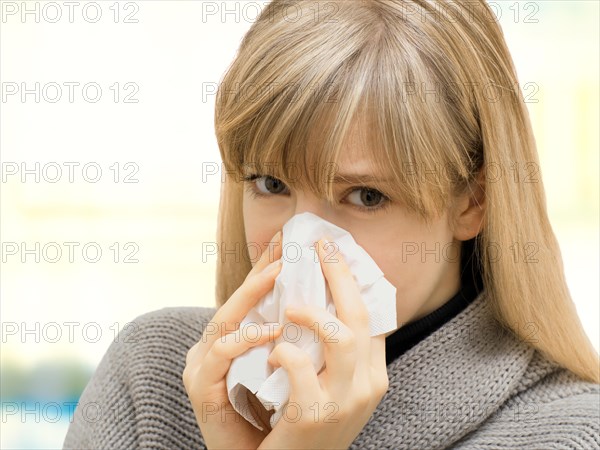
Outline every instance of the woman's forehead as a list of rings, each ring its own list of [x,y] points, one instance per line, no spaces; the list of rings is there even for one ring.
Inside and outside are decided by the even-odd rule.
[[[356,120],[351,124],[342,142],[338,157],[334,164],[335,170],[340,177],[354,178],[358,175],[372,175],[379,178],[388,174],[382,172],[382,164],[378,164],[384,156],[382,150],[369,132],[369,127],[365,122]]]

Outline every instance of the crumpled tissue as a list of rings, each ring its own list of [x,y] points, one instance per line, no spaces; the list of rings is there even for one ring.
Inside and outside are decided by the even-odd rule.
[[[290,324],[284,313],[288,306],[316,305],[325,309],[337,317],[332,296],[321,268],[314,244],[321,238],[328,237],[332,247],[326,247],[327,258],[334,263],[338,250],[344,259],[356,281],[369,314],[370,336],[376,336],[397,329],[396,312],[396,288],[384,278],[384,274],[364,249],[357,244],[349,232],[309,212],[294,215],[284,226],[282,232],[282,267],[275,281],[274,288],[258,302],[240,323],[240,327],[249,323],[262,324],[276,322],[281,323],[285,331],[274,341],[250,349],[233,360],[226,378],[228,397],[235,410],[258,429],[264,430],[253,415],[246,395],[248,390],[254,394],[267,411],[275,410],[270,419],[271,429],[279,421],[289,400],[290,386],[287,372],[282,366],[274,370],[267,360],[274,346],[285,340],[307,351],[318,374],[325,367],[323,344],[315,341],[314,331],[297,324]],[[294,325],[288,332],[288,325]]]

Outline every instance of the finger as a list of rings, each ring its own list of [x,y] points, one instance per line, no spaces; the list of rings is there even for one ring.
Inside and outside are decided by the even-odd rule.
[[[286,369],[290,382],[290,401],[296,401],[302,404],[311,404],[321,398],[321,387],[314,367],[308,354],[303,350],[291,343],[285,341],[276,345],[268,358],[268,362],[275,366],[280,366]]]
[[[259,259],[254,265],[248,274],[246,278],[254,275],[260,272],[270,263],[281,258],[282,252],[282,231],[280,230],[275,234],[271,240],[267,245],[266,249],[263,250]]]
[[[199,355],[200,355],[200,348],[201,341],[199,341],[191,347],[188,351],[186,355],[186,366],[191,364],[193,360],[194,361],[197,360]]]
[[[243,326],[234,332],[225,335],[214,342],[209,351],[201,362],[201,366],[203,383],[210,385],[222,381],[229,369],[234,358],[242,354],[251,348],[273,340],[281,335],[281,331],[282,327],[278,324],[260,325],[255,323],[251,323]]]
[[[375,392],[376,392],[383,396],[389,387],[389,378],[387,372],[387,367],[385,357],[385,333],[371,338],[371,383],[374,387]]]
[[[327,311],[312,304],[298,308],[286,309],[286,316],[292,321],[315,331],[320,342],[324,343],[324,355],[327,373],[327,379],[334,383],[336,387],[348,386],[352,380],[357,356],[357,350],[356,341],[353,332],[337,318]]]
[[[242,284],[222,306],[218,310],[206,327],[201,338],[201,342],[199,350],[201,354],[206,354],[214,342],[228,332],[238,329],[243,319],[248,313],[252,307],[274,287],[275,279],[281,269],[281,260],[277,260],[269,265],[261,272],[245,280]]]
[[[317,246],[321,267],[330,289],[338,318],[355,333],[359,361],[368,361],[368,355],[370,348],[369,339],[370,335],[368,311],[362,300],[358,286],[337,245],[333,242],[326,243],[324,239],[318,241]]]
[[[370,340],[370,347],[371,367],[378,369],[382,369],[386,370],[385,343],[385,333],[380,335],[371,337]]]

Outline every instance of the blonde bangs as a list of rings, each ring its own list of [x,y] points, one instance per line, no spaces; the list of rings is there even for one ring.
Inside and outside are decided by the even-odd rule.
[[[308,189],[319,197],[334,201],[332,177],[336,175],[348,131],[355,126],[363,127],[368,139],[364,142],[377,176],[394,180],[394,190],[381,190],[386,195],[427,220],[437,215],[447,206],[452,194],[471,179],[475,168],[471,160],[482,161],[481,150],[475,139],[479,136],[473,111],[458,111],[458,104],[474,104],[463,89],[447,90],[443,74],[431,69],[430,57],[415,49],[406,30],[396,24],[392,31],[388,22],[372,21],[372,28],[340,27],[338,23],[317,23],[312,26],[321,29],[319,33],[305,31],[301,20],[296,23],[286,23],[287,34],[291,29],[303,38],[294,40],[296,47],[275,38],[254,42],[250,32],[241,46],[253,46],[261,63],[260,68],[237,59],[226,74],[219,88],[215,118],[215,127],[225,169],[240,181],[249,173],[272,176],[295,188]],[[374,13],[368,8],[347,8],[342,5],[338,12],[338,21],[351,23],[352,15]],[[424,101],[422,93],[412,90],[412,86],[432,86],[439,90],[434,101]],[[464,142],[464,134],[473,136],[472,142]],[[277,21],[277,13],[271,13],[270,20]],[[456,120],[463,122],[464,127],[457,129]],[[455,79],[455,86],[460,86],[463,80]],[[377,183],[370,183],[369,187],[380,188]]]

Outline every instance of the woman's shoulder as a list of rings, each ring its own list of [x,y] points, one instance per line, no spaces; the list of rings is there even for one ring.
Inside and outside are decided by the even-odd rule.
[[[520,382],[511,393],[511,398],[520,398],[524,399],[534,397],[538,398],[540,402],[549,402],[572,396],[590,392],[597,394],[600,390],[600,384],[594,383],[583,379],[569,370],[561,366],[557,363],[549,359],[536,349],[520,380]],[[595,406],[600,408],[600,403]]]
[[[182,382],[182,375],[188,350],[200,339],[207,325],[216,312],[216,308],[200,307],[168,307],[141,314],[123,327],[104,355],[92,377],[81,395],[65,439],[64,448],[137,448],[159,443],[166,448],[200,448],[203,443],[191,406]]]
[[[143,344],[145,339],[150,339],[154,341],[161,340],[168,341],[173,344],[182,343],[186,345],[195,343],[199,340],[207,325],[216,313],[216,308],[212,307],[200,307],[180,306],[178,307],[167,307],[150,311],[142,314],[134,318],[130,323],[132,327],[128,334],[135,343]],[[124,328],[121,332],[125,332]]]
[[[568,370],[547,359],[536,351],[519,384],[497,411],[493,414],[474,431],[458,442],[455,448],[460,449],[480,448],[492,438],[496,442],[510,443],[517,448],[558,448],[581,449],[600,448],[600,384],[587,381]]]
[[[152,359],[160,358],[161,350],[165,352],[165,356],[177,357],[179,363],[182,352],[185,352],[200,339],[206,327],[216,312],[216,308],[206,307],[196,307],[182,306],[180,307],[167,307],[147,312],[139,315],[121,329],[117,337],[106,353],[109,357],[118,354],[120,358],[131,357],[135,355],[141,356],[149,352],[148,358],[138,359],[124,359],[120,364],[143,364],[150,363]]]

